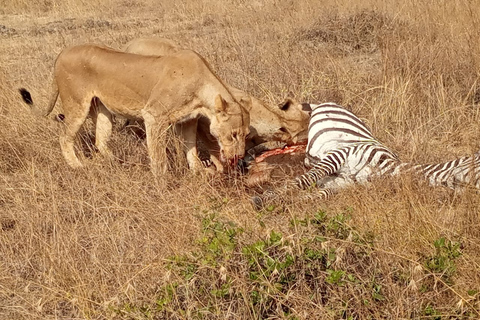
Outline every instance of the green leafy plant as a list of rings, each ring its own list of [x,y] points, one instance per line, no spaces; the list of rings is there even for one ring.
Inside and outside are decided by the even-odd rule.
[[[230,222],[223,222],[219,220],[215,214],[211,214],[202,220],[202,227],[203,235],[199,241],[200,244],[203,250],[203,263],[214,266],[216,266],[219,260],[229,259],[237,244],[236,236],[243,232],[243,229]]]
[[[451,276],[455,273],[456,269],[455,260],[457,258],[461,255],[460,247],[460,243],[448,240],[447,238],[441,237],[434,242],[435,254],[427,258],[425,262],[425,267],[431,272],[440,274],[444,280],[449,281],[451,280]]]
[[[328,283],[337,285],[342,286],[344,283],[344,277],[346,273],[345,271],[341,270],[334,270],[328,269],[327,271],[327,275],[326,280]]]
[[[431,305],[427,305],[424,310],[424,315],[430,319],[437,320],[441,320],[442,318],[441,313],[433,307]]]

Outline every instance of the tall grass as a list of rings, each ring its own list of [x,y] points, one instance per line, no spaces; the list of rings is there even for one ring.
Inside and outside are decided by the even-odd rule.
[[[59,151],[58,134],[63,126],[51,119],[35,118],[21,101],[16,89],[27,86],[38,104],[46,104],[54,59],[65,46],[87,42],[102,43],[118,48],[135,37],[157,36],[171,39],[204,55],[223,80],[273,104],[291,93],[300,101],[340,103],[364,118],[377,137],[407,161],[426,162],[441,161],[476,152],[479,148],[479,6],[473,1],[247,1],[190,1],[174,2],[106,1],[6,1],[0,9],[0,210],[0,319],[256,319],[479,318],[480,262],[479,194],[471,190],[456,194],[441,188],[431,188],[413,178],[387,179],[345,190],[328,201],[285,199],[285,203],[257,213],[248,202],[254,190],[246,187],[242,176],[195,175],[188,172],[180,158],[177,169],[154,181],[143,141],[117,127],[111,145],[117,160],[110,162],[97,155],[92,145],[93,125],[88,120],[75,145],[86,167],[77,171],[67,167]],[[302,169],[299,161],[293,170],[278,168],[286,174]]]

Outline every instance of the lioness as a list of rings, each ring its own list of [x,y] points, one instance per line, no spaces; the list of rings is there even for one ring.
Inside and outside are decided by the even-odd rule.
[[[112,131],[112,113],[131,119],[141,119],[145,122],[148,152],[151,159],[152,169],[156,172],[161,161],[166,159],[165,145],[157,146],[159,139],[163,136],[170,125],[180,122],[190,124],[182,129],[189,142],[187,157],[191,169],[197,169],[202,165],[197,157],[196,144],[197,118],[201,115],[209,120],[209,130],[219,142],[220,150],[220,160],[231,165],[245,154],[245,138],[249,129],[249,114],[233,97],[202,57],[190,50],[182,50],[166,57],[151,57],[119,52],[107,47],[88,44],[65,48],[56,60],[52,85],[52,96],[46,115],[52,111],[59,93],[63,103],[65,130],[60,139],[61,150],[68,164],[73,167],[82,167],[74,151],[74,137],[91,111],[96,125],[96,146],[103,155],[112,154],[106,143]],[[39,112],[38,108],[34,106],[30,94],[25,89],[21,89],[23,100],[34,107],[34,111]],[[96,106],[92,108],[92,103],[97,101]],[[162,170],[166,170],[166,161]]]
[[[299,141],[306,141],[307,135],[309,118],[311,110],[308,105],[302,105],[294,102],[290,99],[286,99],[284,102],[277,106],[271,106],[258,99],[251,96],[239,89],[226,85],[231,94],[250,112],[250,133],[247,137],[246,148],[248,150],[262,143],[270,141],[278,141],[293,144]],[[131,41],[124,46],[123,51],[142,55],[161,56],[171,55],[176,53],[182,49],[174,42],[168,39],[160,38],[139,38]],[[202,141],[208,148],[212,157],[211,158],[218,170],[222,171],[221,164],[217,159],[218,155],[218,143],[215,138],[208,130],[208,122],[201,118],[198,123],[198,130],[199,136]]]

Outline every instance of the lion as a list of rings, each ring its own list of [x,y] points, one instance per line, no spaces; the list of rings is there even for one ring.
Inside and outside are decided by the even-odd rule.
[[[144,121],[146,130],[147,146],[152,168],[155,174],[163,160],[163,172],[167,171],[165,145],[158,145],[168,128],[177,123],[186,124],[181,127],[187,146],[187,159],[190,169],[197,170],[202,166],[197,156],[196,143],[197,121],[200,116],[208,120],[210,133],[218,140],[220,155],[220,162],[231,166],[245,155],[245,138],[249,131],[249,113],[240,105],[202,57],[192,50],[182,50],[164,57],[142,56],[129,53],[119,52],[107,47],[90,44],[67,47],[59,55],[55,63],[50,102],[47,110],[43,112],[45,116],[51,113],[59,94],[63,104],[65,129],[59,140],[62,152],[67,163],[75,169],[82,166],[74,151],[74,138],[90,112],[96,125],[96,135],[95,144],[101,154],[108,156],[112,154],[107,145],[112,129],[112,113],[128,119],[139,119]],[[24,101],[32,106],[34,112],[38,114],[42,111],[34,104],[30,94],[26,89],[20,89]]]
[[[295,103],[292,99],[288,98],[282,103],[277,106],[271,106],[241,90],[225,84],[227,88],[237,101],[245,107],[250,112],[250,133],[247,137],[246,146],[246,150],[255,150],[253,148],[266,142],[273,141],[281,142],[290,145],[299,142],[305,142],[307,138],[308,124],[311,110],[308,104],[303,104]],[[166,56],[174,54],[183,49],[172,40],[161,38],[138,38],[127,43],[122,50],[129,53],[151,56]],[[215,138],[208,130],[208,119],[201,118],[198,122],[198,136],[203,144],[209,149],[212,161],[220,172],[223,170],[220,161],[218,161],[218,143]]]

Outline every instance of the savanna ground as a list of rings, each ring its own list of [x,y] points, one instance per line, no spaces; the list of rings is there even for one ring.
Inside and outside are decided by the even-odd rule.
[[[245,187],[242,176],[195,176],[182,169],[153,181],[143,140],[118,129],[110,143],[120,161],[107,162],[90,150],[93,127],[88,121],[77,143],[86,168],[75,170],[69,169],[60,153],[58,134],[62,126],[52,120],[35,118],[16,92],[21,86],[29,89],[37,102],[45,105],[55,57],[66,46],[88,42],[101,43],[117,48],[135,37],[164,36],[201,53],[225,81],[271,103],[278,103],[290,92],[301,102],[339,102],[362,117],[380,140],[397,152],[403,160],[423,163],[446,160],[476,152],[480,147],[480,84],[480,7],[476,1],[374,1],[275,1],[143,1],[5,0],[0,9],[0,319],[477,319],[480,315],[480,262],[479,195],[471,190],[456,194],[442,188],[432,188],[409,177],[384,180],[346,190],[327,201],[298,201],[293,198],[257,213],[248,202],[252,191]]]

